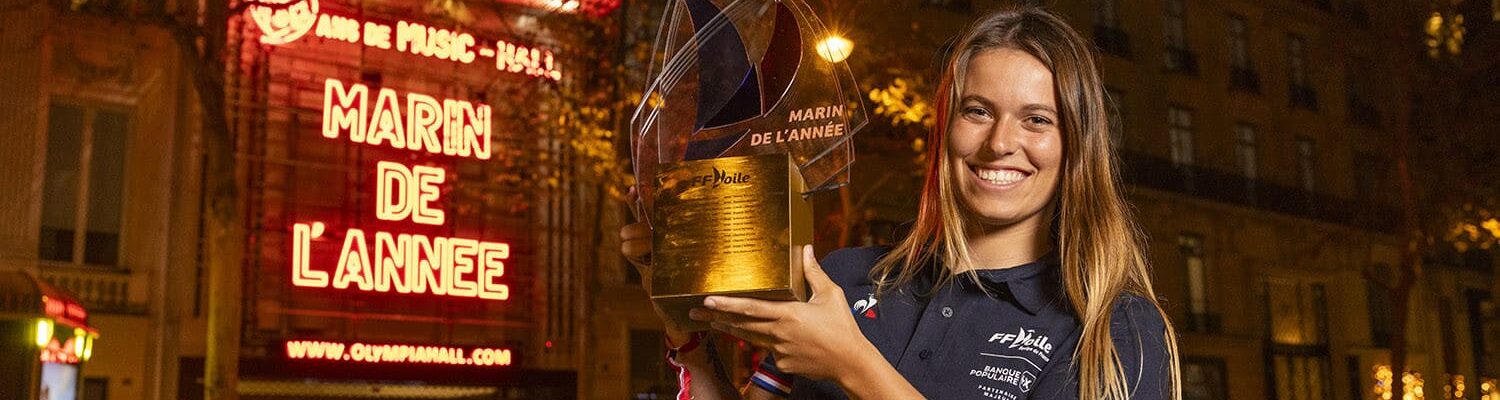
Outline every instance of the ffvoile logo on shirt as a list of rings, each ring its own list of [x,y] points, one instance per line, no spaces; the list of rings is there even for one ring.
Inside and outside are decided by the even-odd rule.
[[[1023,328],[1018,328],[1018,333],[996,333],[992,335],[988,342],[993,343],[1008,344],[1008,348],[1013,349],[1017,349],[1037,355],[1046,361],[1050,361],[1049,356],[1053,349],[1053,345],[1048,336],[1036,334],[1034,330],[1030,330]]]

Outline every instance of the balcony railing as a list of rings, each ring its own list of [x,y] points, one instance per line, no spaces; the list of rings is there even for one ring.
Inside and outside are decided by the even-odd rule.
[[[144,304],[135,304],[130,301],[129,289],[131,277],[128,270],[115,268],[63,265],[44,265],[40,269],[40,277],[53,286],[66,290],[88,309],[92,313],[138,314],[145,310]]]
[[[1399,213],[1388,208],[1339,198],[1260,180],[1250,179],[1234,174],[1188,165],[1174,165],[1170,160],[1133,152],[1127,152],[1121,156],[1124,162],[1123,176],[1128,183],[1142,187],[1178,193],[1207,200],[1231,204],[1380,232],[1391,233],[1398,230],[1398,219],[1388,217]]]

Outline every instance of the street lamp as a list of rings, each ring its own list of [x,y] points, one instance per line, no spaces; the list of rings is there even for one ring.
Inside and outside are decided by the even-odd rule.
[[[37,319],[35,341],[39,348],[44,348],[51,342],[54,331],[54,327],[53,323],[50,319],[42,318]]]
[[[835,63],[841,62],[848,58],[854,46],[853,42],[843,37],[836,34],[832,34],[817,43],[816,49],[820,57],[830,62]]]

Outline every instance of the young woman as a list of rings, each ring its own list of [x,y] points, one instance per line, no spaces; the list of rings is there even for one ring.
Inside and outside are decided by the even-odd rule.
[[[937,97],[938,128],[931,133],[931,155],[917,217],[909,234],[892,248],[841,249],[828,255],[819,266],[808,247],[806,277],[813,294],[807,304],[711,296],[689,315],[771,352],[742,390],[735,390],[709,355],[695,344],[703,337],[667,326],[671,358],[694,398],[834,398],[1129,399],[1179,399],[1176,336],[1154,296],[1142,237],[1121,194],[1107,132],[1104,92],[1091,46],[1056,15],[1027,7],[986,15],[963,33],[953,49]],[[643,223],[622,228],[622,252],[645,270],[651,235]]]

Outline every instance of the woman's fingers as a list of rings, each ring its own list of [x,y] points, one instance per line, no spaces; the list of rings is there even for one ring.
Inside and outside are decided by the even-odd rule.
[[[689,311],[689,317],[697,321],[709,322],[713,329],[728,333],[762,347],[772,344],[780,325],[779,321],[749,317],[740,314],[711,310],[703,308],[694,308]]]
[[[827,298],[843,299],[842,289],[835,283],[831,279],[821,267],[817,261],[811,245],[805,245],[803,253],[803,264],[804,276],[813,293],[810,301],[821,300]]]
[[[630,210],[635,220],[640,221],[642,220],[642,215],[639,202],[639,194],[635,185],[631,185],[628,189],[626,195],[626,203],[630,206]]]
[[[787,308],[795,303],[744,298],[717,296],[710,296],[704,299],[704,307],[710,310],[741,315],[747,317],[766,320],[780,319],[789,312]]]
[[[765,321],[760,322],[742,322],[738,323],[724,322],[713,322],[709,324],[711,328],[731,335],[735,337],[746,341],[757,347],[770,349],[777,342],[772,333],[775,331],[773,322]]]
[[[650,259],[652,240],[652,233],[651,228],[647,223],[639,222],[621,227],[619,233],[621,240],[621,254],[637,266],[643,268],[650,265]]]

